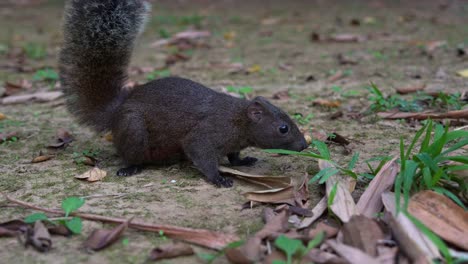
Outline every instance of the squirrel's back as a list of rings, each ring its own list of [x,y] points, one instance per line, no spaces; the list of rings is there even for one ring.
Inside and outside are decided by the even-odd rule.
[[[112,115],[120,104],[126,99],[126,93],[122,90],[127,78],[127,70],[136,38],[143,29],[150,6],[146,1],[140,0],[69,0],[66,8],[64,20],[64,44],[60,53],[59,64],[61,82],[67,98],[67,104],[71,112],[77,116],[80,122],[88,125],[99,131],[104,131],[110,129]]]

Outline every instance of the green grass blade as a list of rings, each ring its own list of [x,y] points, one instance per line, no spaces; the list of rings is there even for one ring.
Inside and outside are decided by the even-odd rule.
[[[323,159],[330,160],[331,160],[331,156],[327,146],[324,142],[316,140],[313,140],[313,144],[318,150],[320,154],[323,158]]]
[[[359,152],[356,152],[353,156],[348,165],[348,169],[350,170],[354,169],[355,166],[359,158]]]
[[[429,145],[431,137],[433,123],[432,120],[429,119],[426,125],[425,124],[426,129],[426,133],[424,138],[421,144],[421,146],[419,152],[425,152],[427,149]]]
[[[303,156],[315,158],[320,159],[326,159],[326,158],[318,154],[311,152],[300,152],[287,150],[279,149],[264,149],[263,151],[267,153],[278,154],[285,154],[290,155]]]

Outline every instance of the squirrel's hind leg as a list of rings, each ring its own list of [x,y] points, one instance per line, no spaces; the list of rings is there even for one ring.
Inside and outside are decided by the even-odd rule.
[[[255,164],[258,159],[256,158],[247,156],[242,159],[241,159],[239,155],[241,153],[237,152],[232,152],[234,153],[229,153],[227,156],[229,161],[232,166],[251,166]]]
[[[117,115],[121,118],[117,118],[113,125],[113,129],[112,131],[115,145],[118,153],[122,158],[127,166],[118,170],[117,172],[117,176],[130,176],[141,172],[143,168],[143,164],[145,161],[145,152],[149,144],[149,137],[143,117],[137,113],[131,112],[127,112]]]

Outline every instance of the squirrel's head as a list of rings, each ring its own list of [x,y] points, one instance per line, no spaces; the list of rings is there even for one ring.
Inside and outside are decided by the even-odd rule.
[[[303,135],[299,130],[297,126],[286,113],[266,100],[264,97],[257,97],[252,100],[247,108],[247,114],[250,120],[249,125],[250,139],[254,144],[257,147],[265,149],[283,149],[297,151],[301,151],[309,146],[308,145]]]

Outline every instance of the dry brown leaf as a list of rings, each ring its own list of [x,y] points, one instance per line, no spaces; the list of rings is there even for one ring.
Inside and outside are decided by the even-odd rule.
[[[111,245],[116,242],[127,228],[129,223],[131,219],[127,221],[110,230],[104,229],[95,229],[83,244],[86,249],[90,249],[96,251],[103,249]]]
[[[357,213],[356,206],[352,197],[349,186],[351,183],[351,177],[345,177],[338,175],[340,174],[335,174],[327,179],[326,184],[326,189],[327,197],[329,197],[331,191],[335,184],[337,189],[333,202],[330,207],[334,214],[344,223],[348,222],[351,217]],[[328,167],[332,167],[334,165],[325,160],[319,159],[319,166],[321,170]]]
[[[364,215],[368,217],[373,217],[382,210],[383,206],[382,199],[381,197],[383,192],[389,191],[393,185],[397,174],[398,174],[400,166],[396,162],[397,158],[395,157],[384,165],[376,176],[372,180],[369,185],[361,196],[356,206],[359,213]]]
[[[16,95],[4,97],[0,102],[5,105],[10,104],[18,104],[25,103],[30,101],[41,102],[46,102],[55,100],[63,96],[63,92],[59,91],[55,91],[51,92],[39,92],[31,94],[21,95]]]
[[[305,259],[311,261],[312,263],[323,264],[347,264],[348,262],[334,254],[329,252],[314,248],[306,254]]]
[[[330,82],[334,82],[344,77],[345,75],[343,71],[339,70],[338,71],[329,77],[328,78],[327,80]]]
[[[347,33],[343,33],[341,34],[337,34],[331,35],[328,39],[329,41],[343,43],[349,43],[362,42],[366,40],[367,38],[366,36],[362,35]]]
[[[70,132],[63,128],[58,128],[60,129],[57,129],[55,142],[52,143],[48,145],[48,148],[52,148],[56,149],[57,148],[61,148],[66,146],[73,141],[73,138]]]
[[[317,106],[321,106],[333,108],[337,108],[337,107],[341,106],[341,102],[340,102],[336,100],[332,101],[333,100],[321,99],[315,99],[312,103],[312,105]]]
[[[351,217],[350,221],[344,224],[341,230],[343,234],[343,243],[361,250],[367,254],[376,258],[377,254],[377,245],[379,241],[385,239],[385,235],[376,221],[365,216],[361,215],[355,215]]]
[[[243,194],[246,199],[256,202],[269,203],[277,204],[278,203],[287,203],[294,206],[294,186],[287,186],[289,187],[270,189],[266,190],[256,191],[247,192]]]
[[[308,227],[313,223],[326,211],[327,207],[327,201],[326,197],[323,197],[312,210],[312,215],[313,216],[304,218],[299,226],[299,229],[302,229]]]
[[[325,223],[325,221],[321,221],[313,228],[309,230],[308,234],[308,238],[311,240],[319,234],[320,233],[324,231],[327,239],[333,238],[337,235],[340,230],[338,228],[331,225]]]
[[[262,244],[262,239],[256,236],[252,236],[241,246],[236,248],[230,248],[225,251],[226,257],[230,263],[241,264],[257,263],[263,255]]]
[[[291,177],[276,176],[272,176],[256,175],[243,172],[223,166],[219,166],[219,172],[229,174],[237,177],[240,179],[247,181],[270,188],[282,188],[287,187],[291,185]]]
[[[435,233],[445,240],[465,250],[468,250],[468,212],[456,204],[450,199],[443,195],[432,191],[427,190],[418,193],[411,197],[408,207],[410,213],[421,221]]]
[[[394,194],[390,192],[384,192],[382,195],[382,201],[386,210],[390,214],[387,214],[388,221],[387,222],[391,229],[396,241],[398,242],[402,251],[413,261],[423,261],[430,262],[431,259],[439,258],[440,254],[435,244],[418,229],[404,213],[396,213],[396,199]]]
[[[396,92],[399,94],[407,94],[414,93],[419,91],[423,91],[426,87],[426,84],[424,83],[416,83],[418,84],[413,84],[413,85],[396,88]]]
[[[73,233],[73,232],[69,230],[66,226],[62,225],[54,225],[52,226],[48,226],[48,230],[50,234],[54,235],[58,235],[68,237],[72,235]]]
[[[52,243],[50,235],[47,228],[44,225],[41,221],[36,221],[34,224],[34,228],[28,230],[26,237],[26,245],[31,245],[36,249],[41,252],[45,252],[50,250],[52,246]]]
[[[417,113],[409,112],[381,112],[377,113],[378,116],[385,119],[414,119],[418,120],[433,119],[442,119],[446,118],[463,119],[468,119],[468,109],[464,109],[462,110],[449,111],[444,113],[430,112],[421,112]]]
[[[82,180],[87,180],[85,181],[93,182],[101,180],[107,175],[107,172],[96,167],[93,168],[80,175],[76,175],[75,178]]]
[[[149,260],[156,261],[163,259],[175,258],[181,256],[187,256],[195,254],[191,246],[183,243],[179,243],[175,242],[177,243],[165,244],[157,247],[152,250],[149,257]]]
[[[6,115],[2,113],[0,113],[0,120],[2,120],[6,119]]]
[[[286,101],[290,99],[289,92],[288,90],[281,90],[283,91],[279,91],[273,94],[272,98],[276,100]]]
[[[32,83],[29,81],[25,79],[22,79],[18,84],[10,82],[5,82],[5,91],[3,95],[4,96],[10,96],[19,92],[21,92],[21,90],[28,89],[32,88]]]
[[[329,246],[339,255],[345,259],[345,260],[351,264],[364,264],[362,263],[371,264],[379,264],[379,261],[371,256],[360,250],[356,248],[349,246],[346,245],[335,240],[327,240],[325,243]]]
[[[55,156],[51,155],[41,155],[39,156],[38,156],[32,159],[31,163],[38,163],[43,162],[49,160]]]
[[[268,222],[265,225],[262,229],[255,234],[255,236],[261,239],[263,239],[277,233],[283,233],[288,229],[288,225],[289,211],[287,210],[282,210],[276,215]]]
[[[24,221],[17,219],[9,221],[1,223],[0,224],[0,237],[10,237],[17,236],[18,234],[26,232],[28,226]]]

